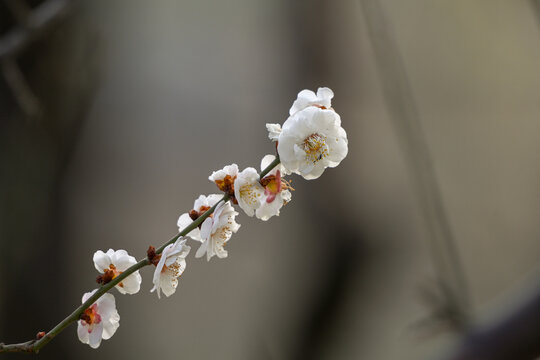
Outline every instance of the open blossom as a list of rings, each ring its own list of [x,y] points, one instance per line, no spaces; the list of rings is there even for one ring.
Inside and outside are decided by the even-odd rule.
[[[161,254],[154,273],[153,280],[154,287],[151,290],[151,292],[157,290],[158,299],[160,297],[161,291],[168,297],[174,293],[178,284],[178,279],[186,268],[186,263],[185,258],[189,253],[191,248],[185,244],[187,240],[185,239],[178,239],[175,243],[167,245]]]
[[[304,108],[290,116],[283,124],[281,133],[279,134],[277,150],[282,164],[288,171],[301,175],[308,180],[318,178],[327,167],[336,167],[346,157],[348,150],[348,142],[346,132],[341,126],[340,116],[332,109],[327,109],[326,106],[316,104]],[[300,108],[300,105],[293,105],[293,108]]]
[[[112,337],[119,326],[120,317],[116,309],[114,295],[106,293],[96,301],[93,305],[86,309],[80,317],[77,330],[79,340],[83,343],[87,344],[94,349],[100,346],[102,339],[106,340]],[[93,292],[85,293],[81,299],[83,304],[88,298],[94,294],[96,290],[91,291]]]
[[[229,202],[219,204],[213,214],[204,221],[201,225],[200,234],[202,243],[196,253],[197,258],[201,257],[206,253],[207,262],[214,256],[221,258],[225,258],[228,256],[228,252],[224,248],[225,244],[229,241],[233,233],[236,233],[241,226],[237,223],[236,224],[235,218],[238,214],[230,204]]]
[[[234,197],[235,193],[234,188],[234,184],[238,174],[239,170],[237,164],[226,165],[222,170],[215,171],[209,176],[209,180],[216,183],[216,184],[220,190],[230,195],[234,202]]]
[[[313,91],[307,89],[300,91],[297,97],[289,111],[289,113],[291,116],[300,111],[308,107],[313,106],[323,109],[331,109],[331,99],[335,96],[332,90],[326,87],[318,88],[316,95]]]
[[[291,199],[290,186],[288,182],[283,179],[284,167],[279,164],[262,179],[254,168],[248,167],[238,174],[235,184],[235,190],[236,198],[240,207],[245,211],[248,216],[256,215],[260,219],[266,221],[271,217],[279,214],[281,207]],[[271,155],[266,155],[261,162],[261,170],[263,170],[275,160],[275,156]]]
[[[136,259],[128,254],[125,250],[116,250],[110,249],[105,253],[100,250],[94,253],[93,259],[95,267],[102,275],[98,278],[98,282],[107,283],[115,278],[130,267],[137,263]],[[138,271],[135,271],[115,286],[121,294],[134,294],[139,291],[142,280],[141,276]]]
[[[177,222],[178,227],[180,232],[182,231],[195,220],[219,201],[223,198],[223,195],[217,194],[211,194],[207,196],[201,195],[195,200],[193,209],[189,213],[185,213],[180,216]],[[197,227],[186,235],[190,237],[194,240],[198,241],[202,241],[200,233],[200,229],[201,228]]]
[[[259,183],[259,175],[255,169],[251,167],[248,167],[238,174],[238,176],[235,182],[235,197],[237,200],[238,204],[248,216],[253,216],[256,210],[260,207],[263,200],[265,188]]]
[[[264,190],[264,194],[259,208],[257,208],[256,213],[257,218],[265,221],[274,216],[279,215],[281,207],[290,201],[292,196],[289,189],[293,190],[289,183],[282,178],[284,170],[282,165],[278,164],[275,168],[270,171],[260,182]],[[265,169],[268,166],[274,161],[275,157],[274,155],[266,155],[261,162],[261,170]]]

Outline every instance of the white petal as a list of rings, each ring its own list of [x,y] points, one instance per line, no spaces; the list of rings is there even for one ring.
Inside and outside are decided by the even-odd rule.
[[[212,232],[213,222],[213,220],[210,216],[209,218],[205,219],[201,226],[201,238],[204,240],[202,241],[206,241],[209,239]]]
[[[225,166],[222,170],[215,171],[209,176],[209,180],[211,181],[222,180],[228,175],[232,177],[237,176],[238,172],[238,168],[237,164],[233,164]]]
[[[135,294],[139,292],[142,281],[142,278],[139,272],[140,271],[137,271],[130,275],[121,282],[122,286],[116,284],[116,288],[122,293],[127,294]]]
[[[156,266],[153,276],[153,282],[154,286],[151,292],[155,291],[157,288],[157,292],[158,298],[160,298],[161,280],[161,274],[166,261],[165,250],[172,245],[168,245],[164,250],[160,259],[157,265]]]
[[[199,211],[200,207],[204,206],[208,206],[208,203],[207,198],[205,195],[201,195],[195,200],[193,209]]]
[[[300,91],[297,98],[294,102],[292,106],[289,111],[289,114],[292,115],[301,110],[305,108],[311,104],[317,101],[317,97],[313,91],[305,89],[305,90]]]
[[[228,252],[224,249],[223,245],[216,244],[214,248],[213,254],[214,254],[219,258],[223,259],[228,257]],[[209,260],[209,258],[206,259]]]
[[[177,222],[177,224],[179,228],[179,232],[181,232],[188,226],[193,222],[188,213],[183,213],[179,218]],[[200,231],[198,227],[197,227],[191,231],[188,235],[190,237],[194,240],[198,241],[202,241],[202,240],[200,236]]]
[[[316,165],[312,167],[310,171],[301,173],[300,175],[303,176],[304,179],[309,180],[313,180],[319,178],[323,173],[325,169],[325,166],[321,165]]]
[[[196,258],[200,258],[201,257],[207,252],[209,241],[204,241],[206,242],[203,242],[197,251],[195,255]]]
[[[132,256],[128,255],[128,253],[124,250],[117,250],[113,255],[111,258],[113,263],[118,271],[122,271],[122,272],[126,270],[133,265],[137,263],[136,259]]]
[[[292,198],[292,193],[288,190],[283,190],[280,194],[283,201],[286,203],[290,202]]]
[[[334,94],[332,90],[326,87],[319,87],[317,91],[317,97],[320,102],[319,104],[327,108],[331,108],[331,100],[334,96]]]
[[[102,339],[103,329],[103,325],[104,324],[100,323],[98,324],[94,324],[92,331],[89,334],[89,340],[88,344],[93,348],[95,349],[99,347]]]
[[[275,159],[275,157],[276,156],[268,154],[270,155],[265,155],[261,161],[261,166],[260,164],[261,170],[262,170],[266,169]],[[277,166],[273,168],[268,174],[272,174],[273,173],[277,170]]]
[[[77,331],[78,337],[81,342],[85,344],[88,344],[89,340],[89,335],[87,326],[83,325],[81,320],[79,320],[78,323]]]
[[[211,194],[207,196],[207,202],[208,206],[212,207],[214,205],[223,198],[223,194]]]
[[[179,246],[181,246],[181,251],[178,256],[178,257],[182,259],[186,258],[189,253],[191,249],[191,247],[186,245],[187,239],[183,238],[185,239],[179,239]]]
[[[110,257],[102,251],[100,250],[99,250],[94,253],[93,257],[94,265],[97,271],[101,273],[103,273],[105,269],[109,269],[110,264],[112,264],[112,261]]]
[[[95,289],[92,291],[84,294],[82,298],[82,303],[86,302],[97,290],[98,289]]]
[[[170,266],[176,262],[178,258],[185,258],[189,253],[191,248],[189,246],[185,245],[187,240],[186,238],[179,238],[173,245],[168,252],[162,256],[166,256],[165,265]]]
[[[273,124],[267,123],[266,126],[267,130],[269,134],[268,135],[269,139],[273,141],[277,141],[281,132],[281,125],[279,124]]]
[[[334,167],[338,165],[347,155],[348,151],[348,146],[347,139],[341,138],[332,138],[328,139],[330,147],[328,159],[330,167]]]
[[[96,301],[97,307],[97,312],[101,315],[102,319],[106,319],[110,318],[113,314],[117,312],[115,304],[115,299],[113,295],[109,293],[106,293]]]
[[[278,216],[280,212],[280,210],[283,205],[283,201],[280,196],[276,196],[276,197],[273,202],[269,203],[268,204],[265,200],[259,209],[257,209],[256,214],[257,218],[261,219],[261,220],[265,221],[269,220],[272,216]]]
[[[111,338],[119,327],[119,323],[120,317],[117,312],[116,314],[107,321],[103,321],[103,330],[102,337],[105,341]]]
[[[166,271],[162,274],[161,287],[161,291],[168,297],[175,293],[177,287],[178,281],[178,280],[170,271]]]

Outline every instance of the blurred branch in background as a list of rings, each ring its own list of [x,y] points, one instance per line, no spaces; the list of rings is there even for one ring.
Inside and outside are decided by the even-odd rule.
[[[0,179],[0,251],[9,255],[0,264],[0,273],[17,275],[1,277],[3,300],[0,304],[2,341],[11,342],[30,337],[54,324],[70,305],[69,297],[61,295],[67,274],[61,260],[66,257],[65,248],[67,240],[62,232],[62,186],[73,155],[79,142],[82,128],[95,94],[99,79],[97,67],[100,53],[96,37],[79,22],[69,16],[69,1],[48,0],[30,10],[28,25],[22,23],[11,14],[2,14],[4,31],[0,37],[0,60],[6,81],[0,81],[0,92],[4,95],[0,104],[0,162],[5,171]],[[26,95],[38,100],[42,110],[39,122],[20,121],[29,116],[28,108],[16,97],[30,88]],[[66,358],[69,351],[65,343],[56,342],[49,358]]]
[[[466,330],[470,321],[470,302],[466,280],[456,243],[444,206],[432,159],[403,61],[396,41],[392,24],[388,20],[379,0],[360,0],[360,4],[374,52],[386,103],[406,160],[410,167],[414,186],[427,227],[431,254],[439,286],[433,290],[437,295],[433,298],[439,298],[440,303],[435,305],[430,318],[443,321],[457,330]]]
[[[26,80],[20,68],[14,59],[10,57],[1,60],[2,74],[5,81],[12,93],[21,110],[28,116],[32,118],[39,117],[42,112],[42,108],[39,100],[35,94],[34,94]]]
[[[38,98],[34,93],[25,78],[16,60],[17,56],[38,38],[44,34],[54,23],[67,13],[71,1],[67,0],[47,0],[32,10],[24,0],[4,0],[5,4],[18,24],[0,38],[0,60],[4,79],[20,108],[27,116],[34,118],[42,115],[42,107]]]
[[[531,0],[529,1],[532,8],[533,12],[534,13],[537,25],[540,27],[540,0]]]
[[[7,57],[16,57],[20,52],[28,47],[34,40],[43,35],[46,30],[64,15],[68,12],[71,1],[67,0],[48,0],[39,5],[35,9],[29,10],[27,16],[21,20],[22,12],[19,8],[24,8],[24,5],[17,6],[17,10],[13,11],[19,24],[0,38],[0,59],[2,60]],[[10,9],[15,9],[14,2],[5,0]]]
[[[533,360],[540,356],[540,289],[534,295],[499,321],[483,328],[471,332],[464,340],[460,348],[453,354],[445,359],[447,360],[475,360],[479,359],[500,360]]]
[[[310,260],[313,277],[317,279],[317,285],[304,300],[304,313],[300,315],[299,321],[300,327],[289,359],[315,359],[324,358],[327,351],[335,342],[340,330],[339,323],[342,319],[347,317],[347,301],[351,299],[353,286],[361,275],[361,281],[366,281],[365,274],[366,263],[369,256],[365,244],[363,229],[359,226],[350,226],[357,221],[356,214],[346,214],[351,201],[347,194],[334,191],[319,191],[316,196],[306,196],[300,201],[306,212],[311,214],[309,225],[317,236],[305,241],[311,245],[324,250],[318,255],[322,257],[324,265],[315,257]],[[296,70],[293,89],[299,88],[316,89],[321,86],[328,86],[334,89],[339,88],[335,76],[331,70],[335,64],[334,53],[330,47],[320,45],[331,43],[335,35],[327,29],[336,27],[334,22],[338,17],[321,17],[320,13],[342,11],[342,7],[328,0],[290,1],[289,20],[292,31],[295,35],[295,57],[298,61]],[[335,175],[318,179],[321,189],[337,189],[342,186],[343,178]]]

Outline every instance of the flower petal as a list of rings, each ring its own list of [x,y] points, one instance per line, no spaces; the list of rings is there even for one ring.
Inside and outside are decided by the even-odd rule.
[[[139,272],[140,271],[137,271],[130,275],[121,282],[122,286],[118,285],[116,287],[121,293],[126,294],[135,294],[139,292],[142,281],[142,278]]]
[[[99,250],[94,253],[93,257],[94,265],[97,271],[101,273],[103,273],[105,269],[109,269],[110,264],[112,264],[112,261],[110,257],[102,251],[100,250]]]
[[[180,232],[182,231],[194,221],[190,218],[188,213],[183,213],[179,218],[177,222],[178,227]],[[200,231],[198,227],[197,227],[191,231],[188,235],[190,237],[194,240],[198,241],[202,241],[200,234]]]
[[[281,125],[279,124],[275,124],[267,123],[266,126],[267,130],[269,134],[268,135],[269,139],[273,141],[277,141],[281,132]]]
[[[79,320],[78,323],[77,331],[78,337],[81,342],[85,344],[88,344],[89,342],[89,338],[88,327],[84,325],[83,325],[81,320]]]
[[[94,324],[92,331],[89,334],[89,343],[88,341],[89,346],[95,349],[99,347],[101,343],[103,331],[103,325],[104,324],[100,323],[98,324]]]
[[[132,256],[128,255],[128,253],[124,250],[117,250],[113,255],[111,258],[113,263],[118,271],[124,271],[126,270],[133,265],[137,263],[136,259]]]
[[[110,318],[113,314],[117,312],[115,303],[115,299],[113,295],[109,293],[105,293],[103,296],[96,301],[98,310],[98,312],[101,316],[103,321],[104,320]]]
[[[118,316],[112,317],[109,321],[103,322],[103,330],[102,337],[105,341],[111,338],[119,327],[119,319],[120,319],[119,315],[117,314]]]

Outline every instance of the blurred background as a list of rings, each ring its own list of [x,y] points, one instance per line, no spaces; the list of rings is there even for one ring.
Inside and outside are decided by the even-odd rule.
[[[233,0],[229,1],[192,0],[128,1],[7,0],[0,2],[0,273],[0,341],[8,343],[30,340],[39,331],[47,331],[79,305],[82,294],[96,288],[92,255],[96,250],[123,249],[140,259],[150,244],[157,247],[175,234],[178,215],[191,209],[196,196],[218,191],[206,178],[214,170],[231,163],[258,168],[261,158],[275,149],[267,137],[265,123],[283,123],[299,90],[328,86],[335,91],[333,106],[340,115],[349,139],[349,157],[314,182],[293,176],[293,201],[267,223],[239,214],[241,228],[228,245],[228,259],[190,259],[175,296],[161,299],[150,293],[152,268],[144,268],[142,290],[136,297],[114,293],[121,318],[119,331],[96,351],[79,342],[73,324],[42,350],[41,359],[76,358],[287,359],[435,359],[455,347],[468,323],[485,322],[504,313],[535,287],[540,268],[540,141],[539,102],[540,86],[540,12],[534,1],[328,0],[296,1]]]

